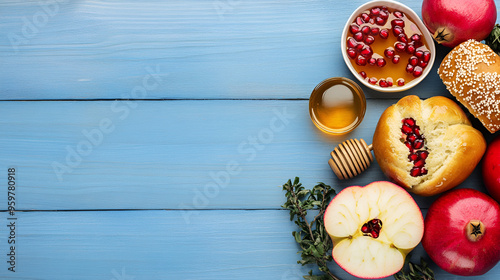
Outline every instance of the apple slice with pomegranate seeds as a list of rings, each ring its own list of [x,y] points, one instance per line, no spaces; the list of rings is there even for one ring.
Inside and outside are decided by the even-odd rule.
[[[336,263],[353,276],[364,278],[379,278],[386,277],[398,272],[403,266],[406,255],[419,244],[423,236],[424,228],[424,221],[421,211],[409,193],[401,187],[389,182],[379,181],[370,184],[364,187],[354,186],[346,188],[336,195],[327,208],[324,217],[324,225],[333,242],[332,256]]]

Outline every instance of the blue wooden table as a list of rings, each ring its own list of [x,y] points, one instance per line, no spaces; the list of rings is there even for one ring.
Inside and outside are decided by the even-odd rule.
[[[380,114],[404,95],[415,94],[423,98],[438,95],[450,96],[436,73],[438,63],[449,50],[438,46],[437,63],[423,83],[406,92],[386,94],[364,88],[367,99],[367,114],[361,125],[350,134],[334,137],[325,135],[314,127],[308,115],[308,98],[313,88],[325,78],[339,76],[355,79],[344,64],[340,51],[341,30],[348,17],[364,0],[336,1],[317,0],[263,1],[220,0],[74,1],[33,1],[8,0],[0,2],[0,207],[0,279],[101,279],[105,280],[198,279],[299,279],[312,268],[296,265],[298,248],[291,234],[295,227],[286,211],[279,207],[285,202],[281,185],[297,175],[308,188],[321,181],[331,185],[338,191],[349,185],[363,185],[385,178],[375,162],[366,172],[354,179],[339,182],[328,166],[329,153],[339,143],[350,138],[362,138],[370,142]],[[15,170],[15,213],[8,210],[8,170]],[[477,169],[460,187],[471,187],[485,191]],[[499,279],[500,265],[485,275],[467,279]],[[424,213],[434,199],[414,196]],[[463,279],[446,273],[431,264],[439,279]],[[330,268],[343,279],[354,279],[332,262]],[[420,14],[421,1],[401,1]],[[15,264],[10,262],[12,239],[15,243]],[[427,257],[420,245],[413,258]],[[472,120],[491,142],[492,136]]]

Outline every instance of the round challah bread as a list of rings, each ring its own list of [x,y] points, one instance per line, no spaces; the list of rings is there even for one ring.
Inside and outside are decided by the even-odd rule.
[[[453,188],[462,182],[469,176],[481,159],[486,149],[486,142],[482,134],[473,127],[460,107],[453,101],[445,97],[437,96],[422,100],[418,96],[411,95],[403,98],[385,110],[380,118],[375,131],[372,144],[375,156],[382,171],[392,180],[416,194],[424,196],[431,196]]]

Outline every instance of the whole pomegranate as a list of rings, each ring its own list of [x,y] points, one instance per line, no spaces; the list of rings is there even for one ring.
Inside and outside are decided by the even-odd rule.
[[[480,191],[472,189],[454,189],[444,194],[433,203],[429,209],[424,222],[424,236],[422,240],[422,245],[432,260],[444,270],[450,273],[463,276],[482,275],[495,266],[500,259],[500,206],[495,200]]]
[[[488,145],[487,149],[483,158],[482,165],[482,173],[483,181],[489,194],[497,201],[500,202],[500,134]]]
[[[441,44],[448,47],[454,47],[469,39],[475,39],[480,42],[489,35],[495,24],[497,16],[497,12],[494,0],[424,0],[422,6],[422,18],[424,23],[433,36],[436,41]]]

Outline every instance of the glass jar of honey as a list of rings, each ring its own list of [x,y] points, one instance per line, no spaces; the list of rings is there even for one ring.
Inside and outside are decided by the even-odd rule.
[[[318,84],[312,92],[309,101],[309,110],[310,116],[314,124],[322,131],[331,134],[344,134],[350,132],[360,124],[364,117],[366,110],[366,100],[363,92],[359,85],[349,79],[341,77],[334,77],[325,80]]]

